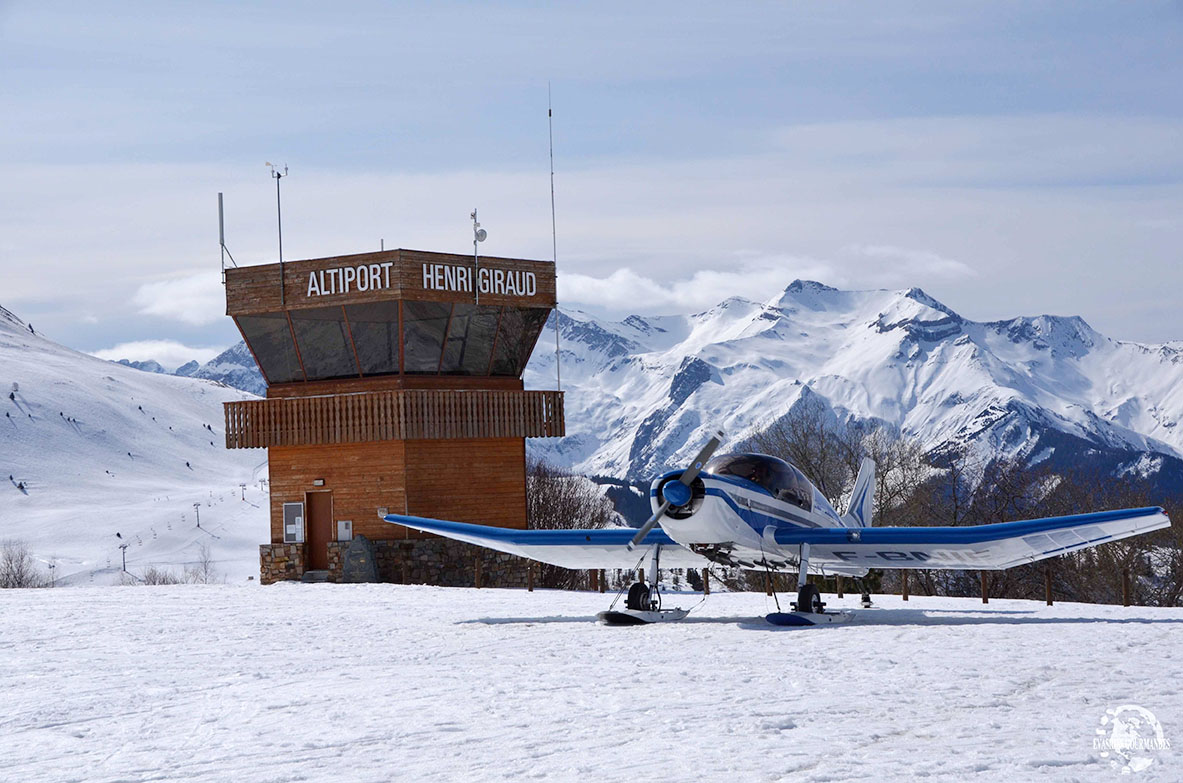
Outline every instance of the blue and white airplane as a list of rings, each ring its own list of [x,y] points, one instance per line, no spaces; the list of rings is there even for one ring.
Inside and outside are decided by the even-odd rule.
[[[383,517],[388,522],[539,561],[573,569],[638,568],[648,559],[647,580],[631,586],[624,611],[600,613],[605,622],[641,623],[684,618],[684,610],[662,610],[657,585],[658,567],[701,567],[714,563],[747,569],[798,573],[796,612],[768,616],[770,621],[803,626],[849,620],[850,613],[826,612],[817,587],[807,582],[807,574],[865,576],[870,568],[913,569],[1000,570],[1170,526],[1170,520],[1161,507],[1136,508],[966,527],[871,527],[876,465],[869,459],[863,460],[846,514],[840,515],[800,470],[775,457],[749,453],[712,456],[724,436],[720,430],[709,441],[688,469],[666,473],[653,480],[650,492],[653,514],[640,529],[517,530],[393,514]],[[863,604],[871,604],[864,590]]]

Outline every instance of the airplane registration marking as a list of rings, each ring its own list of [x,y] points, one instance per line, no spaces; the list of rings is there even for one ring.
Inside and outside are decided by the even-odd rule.
[[[940,562],[953,561],[972,563],[981,562],[988,559],[988,552],[970,552],[951,550],[935,550],[931,552],[915,551],[880,550],[873,552],[860,552],[848,550],[833,550],[833,556],[845,562],[864,560],[876,560],[886,562],[918,562],[923,563],[934,559]]]

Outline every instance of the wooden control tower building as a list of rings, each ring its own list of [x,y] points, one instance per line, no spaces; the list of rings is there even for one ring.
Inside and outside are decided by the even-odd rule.
[[[521,376],[555,301],[555,270],[552,262],[399,250],[226,269],[227,314],[235,320],[268,385],[266,399],[225,403],[226,448],[267,448],[270,474],[271,541],[261,546],[261,581],[301,578],[308,571],[331,579],[340,574],[342,554],[356,535],[371,541],[381,580],[472,585],[474,549],[380,521],[379,510],[498,526],[526,527],[525,438],[564,435],[563,393],[524,390]],[[523,567],[493,558],[486,564],[485,582],[509,584],[525,579]]]

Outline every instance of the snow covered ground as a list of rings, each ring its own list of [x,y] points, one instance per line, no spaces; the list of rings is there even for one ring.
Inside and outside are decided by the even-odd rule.
[[[1182,767],[1183,691],[1177,662],[1183,610],[1003,601],[884,597],[849,625],[807,629],[774,628],[761,620],[772,604],[763,594],[714,594],[681,625],[605,628],[592,621],[608,600],[599,594],[367,585],[346,586],[282,584],[60,589],[0,592],[0,780],[386,781],[391,780],[873,780],[1110,781],[1121,777],[1092,745],[1107,710],[1132,702],[1154,713],[1176,750],[1157,751],[1151,766],[1126,780],[1178,781]],[[688,593],[666,603],[688,606],[700,598]]]

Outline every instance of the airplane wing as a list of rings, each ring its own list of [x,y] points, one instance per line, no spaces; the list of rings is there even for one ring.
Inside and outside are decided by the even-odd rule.
[[[700,568],[710,565],[709,561],[676,543],[659,528],[652,529],[635,551],[629,551],[626,546],[638,530],[631,528],[548,530],[526,530],[494,527],[410,516],[391,514],[384,517],[385,521],[545,563],[576,569],[622,568],[631,569],[646,563],[653,545],[662,545],[659,562],[663,568]]]
[[[808,542],[811,565],[853,565],[878,568],[933,568],[967,570],[999,570],[1028,563],[1170,526],[1171,522],[1161,507],[1147,507],[965,527],[898,527],[781,529],[774,532],[775,543],[786,548]]]

